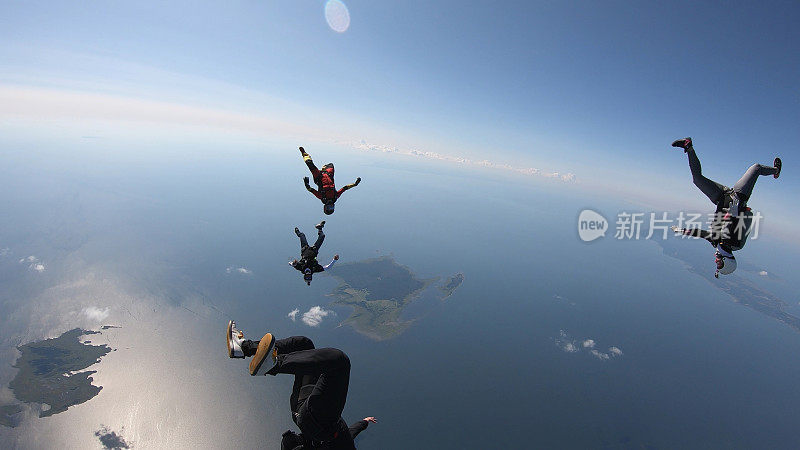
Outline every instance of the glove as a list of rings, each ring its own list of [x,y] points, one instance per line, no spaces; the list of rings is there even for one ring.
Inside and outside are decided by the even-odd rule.
[[[307,186],[309,186],[309,176],[308,178],[307,176],[303,178],[304,184]]]
[[[356,186],[361,182],[361,178],[359,177],[358,177],[355,182],[354,185]]]

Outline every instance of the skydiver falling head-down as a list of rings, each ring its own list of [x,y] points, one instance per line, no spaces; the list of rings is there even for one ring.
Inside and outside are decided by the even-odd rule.
[[[301,259],[290,261],[289,265],[302,272],[307,285],[310,285],[314,273],[322,272],[330,268],[339,258],[339,254],[335,255],[332,261],[324,266],[320,265],[316,259],[320,248],[324,240],[325,236],[323,232],[324,220],[315,226],[318,231],[318,237],[313,246],[309,246],[305,234],[299,231],[296,226],[294,230],[296,235],[299,237],[301,246]]]
[[[675,232],[708,240],[715,249],[715,262],[716,266],[715,277],[732,273],[737,265],[733,252],[742,248],[745,244],[752,221],[752,215],[747,205],[758,177],[771,175],[778,179],[782,165],[780,158],[775,158],[773,166],[766,166],[759,164],[753,164],[732,188],[727,187],[711,180],[702,175],[701,165],[693,147],[691,137],[673,141],[672,146],[682,148],[687,155],[694,184],[717,206],[710,231],[697,228],[687,229],[672,227]]]
[[[298,336],[277,340],[268,332],[259,341],[245,340],[243,332],[237,329],[234,322],[229,321],[226,332],[227,348],[229,358],[253,357],[249,365],[249,375],[276,375],[280,373],[294,375],[294,386],[289,400],[293,420],[300,430],[300,435],[288,429],[282,436],[281,450],[331,449],[340,450],[355,450],[354,438],[371,423],[377,423],[375,417],[367,417],[348,426],[341,416],[345,405],[349,384],[350,360],[341,350],[332,348],[316,349],[310,338]]]
[[[335,201],[347,190],[356,186],[362,181],[359,176],[354,183],[346,185],[337,191],[334,182],[334,167],[332,163],[327,163],[320,170],[316,167],[309,154],[306,153],[303,147],[299,147],[302,156],[312,175],[314,183],[317,185],[317,189],[311,188],[308,177],[304,177],[304,183],[307,190],[324,203],[324,213],[328,215],[333,214]]]

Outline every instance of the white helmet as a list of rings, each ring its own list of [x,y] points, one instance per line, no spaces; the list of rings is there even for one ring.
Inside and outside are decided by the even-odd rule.
[[[737,263],[735,257],[732,256],[730,257],[720,255],[723,263],[722,267],[718,268],[714,276],[718,278],[719,274],[727,275],[733,273],[737,267]]]

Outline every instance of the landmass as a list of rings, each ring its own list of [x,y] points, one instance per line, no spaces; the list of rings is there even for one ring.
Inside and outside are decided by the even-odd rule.
[[[111,430],[106,426],[101,426],[94,434],[99,440],[104,449],[111,449],[118,450],[131,448],[131,444],[127,443],[122,434]]]
[[[713,252],[705,241],[689,242],[684,238],[673,238],[657,241],[665,254],[681,261],[686,265],[688,271],[704,278],[717,288],[727,293],[733,301],[748,307],[760,313],[776,319],[797,331],[800,331],[800,317],[794,315],[785,311],[787,303],[771,293],[762,289],[750,281],[734,274],[714,278]]]
[[[71,406],[88,401],[99,393],[102,387],[93,385],[92,375],[97,371],[80,371],[96,363],[113,349],[105,345],[94,345],[84,344],[79,341],[80,336],[100,333],[77,328],[66,332],[57,338],[30,343],[17,347],[21,354],[14,366],[20,370],[8,386],[20,402],[48,404],[50,408],[39,413],[40,417],[50,416],[65,411]]]
[[[19,421],[16,416],[18,413],[22,412],[24,408],[20,405],[16,404],[11,404],[9,405],[4,405],[0,406],[0,425],[13,428],[19,424]]]
[[[439,287],[440,290],[443,294],[442,301],[450,297],[453,293],[462,283],[464,279],[464,275],[462,273],[458,273],[447,280],[444,284]]]
[[[352,315],[341,324],[351,326],[358,332],[376,340],[385,340],[398,336],[412,324],[415,320],[403,320],[401,316],[404,309],[422,295],[424,291],[439,280],[439,277],[425,280],[418,279],[409,268],[399,265],[389,255],[354,263],[342,264],[331,269],[328,273],[340,281],[340,285],[329,295],[337,298],[332,304],[352,307]],[[460,285],[464,278],[463,274],[457,274],[450,278],[435,292],[440,299],[448,298]]]

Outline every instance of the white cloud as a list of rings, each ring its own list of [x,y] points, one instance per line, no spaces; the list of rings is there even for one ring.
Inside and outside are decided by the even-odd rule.
[[[9,248],[7,247],[3,247],[5,248],[0,248],[0,256],[6,256],[10,255],[11,252]]]
[[[472,160],[467,158],[414,149],[401,149],[397,147],[369,144],[365,140],[361,140],[358,144],[351,144],[354,148],[366,151],[372,151],[386,153],[392,153],[405,155],[460,164],[495,169],[510,171],[529,176],[540,176],[558,179],[564,182],[573,182],[577,179],[574,173],[544,172],[541,169],[528,167],[518,167],[503,163],[498,163],[487,160]]]
[[[38,261],[38,259],[36,256],[32,255],[30,256],[19,259],[19,262],[20,264],[25,263],[32,263]]]
[[[621,349],[615,346],[609,347],[608,352],[602,352],[596,349],[597,344],[595,340],[590,338],[579,340],[573,338],[563,330],[559,330],[559,336],[555,338],[555,344],[563,351],[569,353],[577,353],[582,351],[580,350],[588,350],[591,355],[598,359],[603,361],[622,356],[623,353]]]
[[[245,267],[238,267],[230,266],[226,268],[226,273],[230,274],[235,272],[247,275],[253,274],[251,273],[253,272]]]
[[[560,329],[559,336],[555,340],[556,345],[562,350],[568,353],[574,353],[579,351],[579,348],[575,345],[575,341],[564,331]]]
[[[32,255],[27,257],[22,258],[17,261],[21,264],[29,263],[28,267],[29,269],[40,273],[45,271],[46,268],[44,264],[40,262],[36,256]]]
[[[763,270],[758,273],[760,276],[764,276],[764,277],[768,276],[768,272]]]
[[[296,321],[296,317],[299,312],[299,309],[295,308],[287,315],[292,321]]]
[[[110,312],[110,308],[108,307],[101,309],[94,306],[84,308],[83,313],[91,320],[98,322],[102,322],[109,316]]]
[[[314,306],[304,313],[303,314],[301,319],[306,325],[314,327],[318,326],[326,316],[334,314],[334,311],[326,310],[319,306]]]

